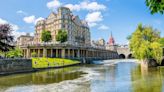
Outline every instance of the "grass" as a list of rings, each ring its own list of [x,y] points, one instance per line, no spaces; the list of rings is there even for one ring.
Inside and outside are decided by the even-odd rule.
[[[32,58],[32,67],[35,68],[45,68],[56,67],[60,67],[70,65],[81,63],[79,61],[67,59],[57,58]]]

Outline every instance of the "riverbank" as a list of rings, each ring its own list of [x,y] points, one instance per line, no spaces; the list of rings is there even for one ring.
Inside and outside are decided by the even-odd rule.
[[[80,61],[68,59],[58,58],[32,58],[32,67],[35,69],[39,69],[54,68],[59,68],[69,66],[80,64]]]
[[[46,69],[55,68],[62,68],[66,67],[75,66],[80,64],[80,61],[68,59],[56,58],[34,58],[30,59],[0,59],[0,76],[4,76],[12,74],[27,73],[34,72]]]

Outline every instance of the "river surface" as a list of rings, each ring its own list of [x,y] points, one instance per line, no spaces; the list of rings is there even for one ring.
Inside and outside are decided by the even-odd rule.
[[[0,92],[164,92],[164,67],[160,67],[148,69],[142,68],[141,67],[139,63],[136,63],[136,60],[106,60],[100,63],[100,61],[94,62],[98,64],[87,65],[77,66],[65,68],[57,69],[53,69],[36,72],[35,73],[17,74],[6,76],[1,76],[0,79]]]

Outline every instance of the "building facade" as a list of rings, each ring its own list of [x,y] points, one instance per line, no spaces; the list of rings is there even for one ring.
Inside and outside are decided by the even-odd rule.
[[[19,46],[27,44],[29,42],[33,41],[33,36],[29,36],[31,35],[28,33],[25,35],[21,35],[21,36],[17,38],[17,42],[16,45]]]
[[[98,42],[98,46],[95,46],[91,45],[91,43],[90,38],[91,40],[89,28],[87,22],[83,20],[80,20],[78,16],[74,16],[70,10],[70,9],[64,7],[60,7],[58,10],[57,14],[56,15],[53,11],[46,19],[41,20],[36,23],[35,30],[34,38],[33,39],[28,41],[23,38],[22,37],[18,38],[18,46],[23,50],[23,54],[24,58],[29,58],[33,57],[32,54],[33,53],[35,52],[36,53],[36,57],[41,57],[60,58],[64,58],[75,59],[84,60],[82,59],[90,60],[107,59],[118,58],[118,56],[117,52],[109,50],[106,50],[104,44],[105,44],[105,40],[104,39],[100,39]],[[65,43],[58,43],[56,40],[56,35],[57,35],[59,30],[62,30],[66,30],[68,35],[67,42]],[[52,40],[51,42],[46,42],[46,43],[41,41],[41,37],[43,29],[44,30],[49,31],[51,32]]]
[[[53,11],[46,19],[41,20],[36,23],[35,30],[34,42],[37,43],[43,42],[41,40],[41,35],[43,30],[50,31],[51,33],[52,38],[52,42],[56,42],[56,36],[58,33],[58,31],[62,29],[67,31],[68,35],[67,41],[69,44],[84,45],[90,45],[90,33],[88,25],[86,21],[82,20],[79,20],[81,19],[77,16],[74,16],[70,10],[69,8],[64,7],[60,7],[58,10],[57,14],[56,15]]]

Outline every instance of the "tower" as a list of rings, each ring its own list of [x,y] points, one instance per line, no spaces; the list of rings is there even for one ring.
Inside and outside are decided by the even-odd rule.
[[[113,38],[112,32],[111,32],[109,40],[107,44],[106,49],[113,51],[117,51],[117,45],[115,43],[114,36]]]
[[[108,44],[111,45],[115,45],[115,41],[113,37],[112,33],[111,31],[111,36],[110,36]]]

